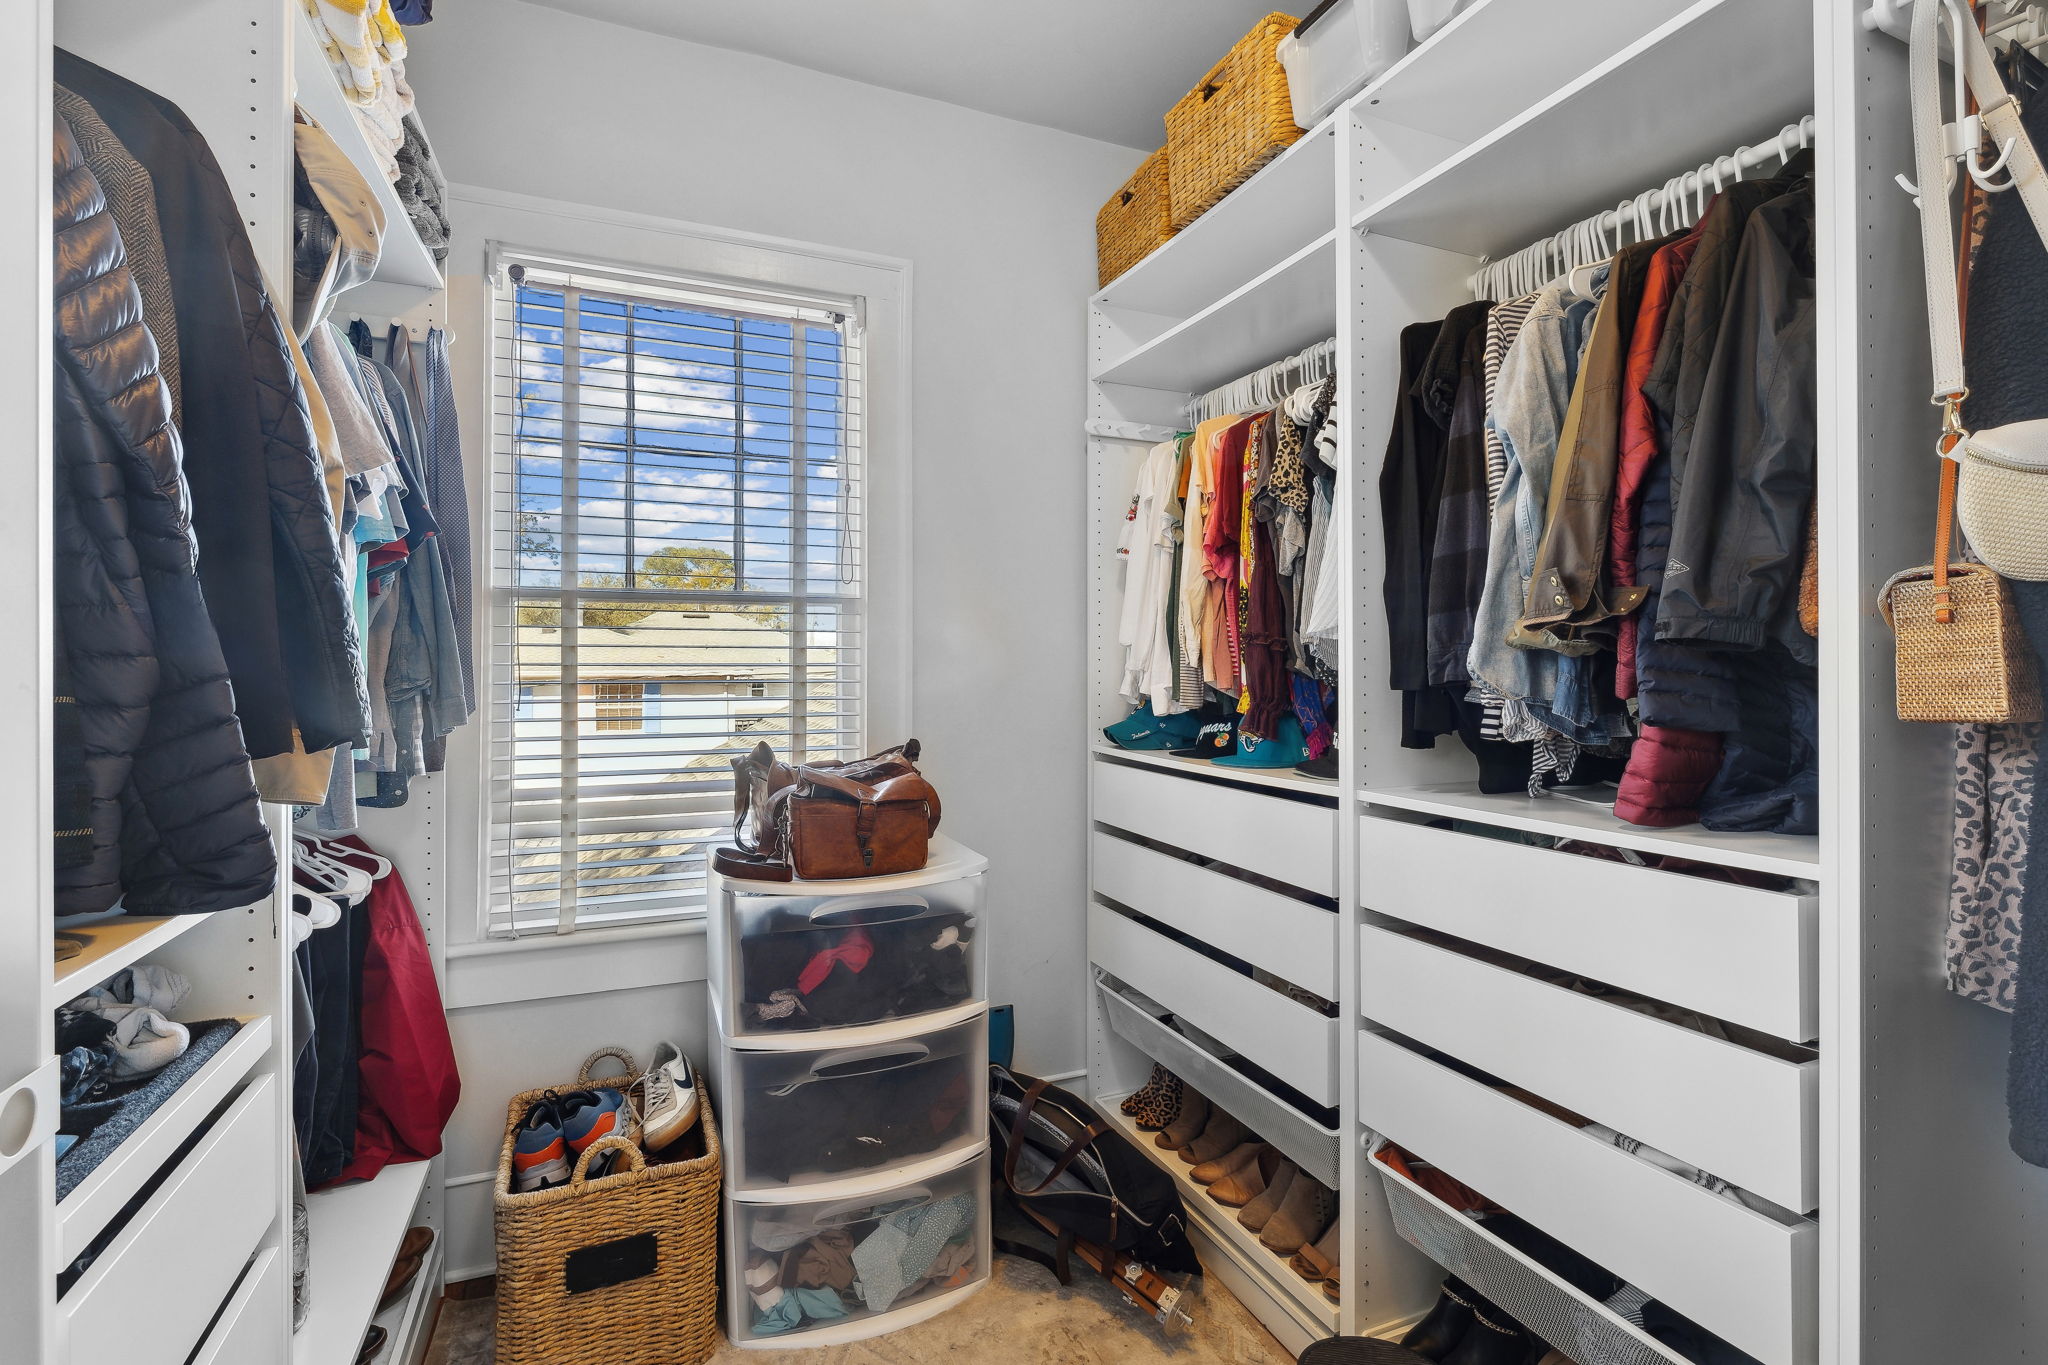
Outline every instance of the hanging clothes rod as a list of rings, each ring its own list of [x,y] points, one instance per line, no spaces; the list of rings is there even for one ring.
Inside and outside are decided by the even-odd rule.
[[[1271,406],[1280,402],[1292,388],[1326,379],[1335,373],[1337,342],[1333,338],[1310,345],[1303,350],[1192,399],[1185,409],[1190,425],[1232,413]]]
[[[1813,145],[1816,119],[1810,115],[1781,129],[1775,137],[1735,151],[1668,180],[1664,184],[1536,242],[1507,257],[1485,262],[1467,281],[1475,298],[1512,299],[1531,293],[1574,268],[1608,259],[1632,228],[1636,241],[1681,230],[1697,222],[1716,193],[1759,167],[1787,164],[1796,153]]]

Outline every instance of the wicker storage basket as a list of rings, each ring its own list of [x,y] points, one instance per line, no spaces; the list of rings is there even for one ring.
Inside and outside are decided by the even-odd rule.
[[[1098,242],[1098,287],[1104,287],[1173,236],[1167,149],[1162,147],[1144,160],[1119,190],[1099,210],[1096,222]]]
[[[525,1091],[510,1102],[496,1190],[496,1365],[698,1365],[720,1347],[716,1262],[721,1179],[721,1151],[710,1103],[699,1089],[705,1155],[686,1161],[649,1165],[634,1141],[605,1137],[582,1154],[570,1185],[529,1193],[511,1193],[514,1134],[528,1107],[548,1091]],[[596,1180],[583,1179],[590,1157],[609,1147],[622,1148],[631,1169]]]
[[[1182,230],[1304,133],[1293,120],[1287,77],[1275,54],[1279,41],[1295,27],[1297,20],[1277,12],[1266,15],[1166,116],[1173,230]]]

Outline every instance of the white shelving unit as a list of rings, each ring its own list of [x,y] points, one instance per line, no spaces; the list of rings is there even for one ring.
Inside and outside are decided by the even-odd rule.
[[[1186,399],[1319,336],[1336,335],[1345,452],[1337,500],[1348,554],[1338,782],[1238,771],[1090,742],[1091,1084],[1107,1113],[1159,1060],[1340,1191],[1344,1297],[1335,1319],[1281,1281],[1196,1188],[1184,1187],[1205,1261],[1291,1349],[1330,1332],[1397,1335],[1432,1303],[1443,1266],[1509,1302],[1571,1358],[1682,1365],[1682,1358],[1472,1219],[1368,1158],[1373,1143],[1391,1139],[1770,1365],[1905,1365],[1933,1359],[2023,1360],[2038,1332],[2024,1286],[2040,1262],[2026,1229],[2048,1212],[2048,1179],[2004,1149],[2005,1019],[1945,992],[1939,955],[1946,894],[1950,732],[1892,718],[1890,639],[1870,603],[1890,572],[1922,559],[1930,507],[1920,433],[1930,434],[1916,220],[1891,177],[1910,168],[1904,46],[1835,0],[1479,0],[1217,207],[1090,300],[1091,727],[1120,720],[1116,534],[1146,448],[1181,425]],[[1402,749],[1385,645],[1378,473],[1393,416],[1400,330],[1468,301],[1476,267],[1811,114],[1818,120],[1822,818],[1814,838],[1631,827],[1591,790],[1541,800],[1479,793],[1463,747]],[[1776,1215],[1720,1198],[1475,1079],[1448,1059],[1656,1145],[1774,1201]],[[1557,986],[1563,972],[1751,1030],[1735,1042]],[[1618,852],[1619,862],[1556,851],[1561,840]],[[1290,1000],[1253,971],[1299,988]],[[1326,1021],[1301,996],[1334,1002]]]
[[[203,916],[114,918],[60,930],[87,941],[82,953],[55,959],[49,850],[49,357],[47,327],[22,327],[6,382],[25,386],[9,405],[10,433],[34,492],[0,508],[14,562],[16,644],[0,671],[14,751],[26,765],[6,836],[19,841],[16,928],[0,946],[0,1129],[0,1214],[13,1233],[0,1248],[0,1312],[15,1360],[62,1365],[120,1355],[141,1365],[303,1365],[354,1360],[406,1227],[434,1219],[438,1163],[391,1167],[373,1182],[313,1195],[309,1328],[293,1338],[291,1215],[292,970],[283,886],[259,904]],[[18,317],[50,315],[51,48],[60,46],[162,95],[180,107],[207,140],[242,211],[253,249],[276,298],[289,292],[292,233],[293,93],[331,131],[377,193],[387,219],[384,257],[374,285],[340,306],[341,317],[438,319],[442,276],[370,155],[298,0],[199,0],[168,7],[137,0],[33,0],[18,17],[7,146],[13,176],[0,230]],[[241,1029],[64,1200],[55,1201],[51,1136],[58,1120],[50,1011],[124,967],[145,961],[175,968],[193,984],[179,1019],[237,1018]],[[368,838],[404,864],[432,944],[438,945],[432,781],[425,781],[406,810],[365,821]],[[385,1363],[417,1365],[441,1286],[438,1250],[405,1300],[386,1314]],[[59,1295],[57,1272],[93,1245],[93,1264]],[[280,851],[288,849],[287,808],[263,808]]]

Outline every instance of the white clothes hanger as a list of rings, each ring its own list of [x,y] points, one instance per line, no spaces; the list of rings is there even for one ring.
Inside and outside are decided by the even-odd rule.
[[[313,834],[299,832],[294,836],[300,844],[348,866],[347,860],[365,861],[372,865],[368,876],[380,879],[391,874],[395,866],[389,859],[366,849],[359,849]]]
[[[324,851],[310,848],[304,842],[294,839],[292,856],[295,879],[303,883],[311,883],[313,889],[331,893],[352,904],[368,895],[374,884],[369,873],[339,861]]]

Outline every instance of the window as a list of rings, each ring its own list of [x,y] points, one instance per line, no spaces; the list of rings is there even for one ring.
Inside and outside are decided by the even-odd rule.
[[[637,731],[644,728],[644,685],[633,683],[600,683],[593,683],[595,706],[595,728],[600,731]]]
[[[493,688],[491,873],[486,930],[496,936],[566,932],[701,914],[710,846],[730,838],[732,758],[764,739],[796,761],[849,756],[862,745],[865,588],[861,539],[862,366],[858,300],[794,297],[505,252],[494,265]]]

